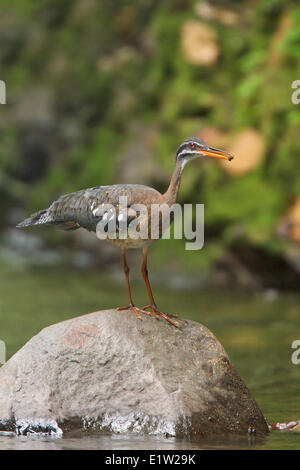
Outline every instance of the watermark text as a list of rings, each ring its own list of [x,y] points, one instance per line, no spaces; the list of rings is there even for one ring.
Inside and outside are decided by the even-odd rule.
[[[6,104],[6,85],[4,81],[2,80],[0,80],[0,104]]]
[[[4,364],[6,361],[6,346],[4,341],[2,340],[0,340],[0,364]]]
[[[151,204],[128,204],[127,196],[120,196],[118,204],[103,204],[91,207],[94,216],[99,218],[96,228],[96,234],[99,239],[122,240],[130,239],[131,241],[146,240],[171,239],[171,225],[174,220],[173,233],[173,239],[185,239],[189,241],[185,243],[186,250],[200,250],[204,244],[204,204],[198,204],[194,205],[188,204],[181,205],[176,203],[170,205],[165,203],[159,204],[155,203]]]
[[[296,340],[292,342],[291,348],[296,350],[292,353],[291,360],[294,365],[296,365],[300,364],[300,340]]]
[[[296,80],[292,82],[291,88],[295,89],[291,96],[291,100],[293,104],[298,105],[300,102],[300,80]]]

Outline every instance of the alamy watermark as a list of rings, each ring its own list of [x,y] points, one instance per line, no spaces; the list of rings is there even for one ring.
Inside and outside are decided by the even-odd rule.
[[[2,80],[0,80],[0,104],[6,104],[6,85],[4,81]]]
[[[291,348],[296,350],[292,353],[291,360],[294,365],[296,365],[300,364],[300,340],[296,340],[292,342]]]
[[[6,361],[6,346],[4,341],[2,340],[0,340],[0,364],[4,364]]]
[[[291,96],[291,100],[293,104],[298,105],[300,102],[300,80],[296,80],[292,82],[291,87],[291,88],[295,89]]]
[[[131,241],[146,240],[171,239],[171,231],[170,226],[174,219],[173,237],[176,239],[186,239],[185,248],[188,250],[200,250],[204,244],[204,204],[198,204],[194,205],[188,204],[181,205],[176,203],[170,205],[165,203],[161,204],[128,204],[126,196],[121,196],[117,205],[104,203],[99,206],[92,206],[92,212],[95,217],[100,217],[96,229],[98,239],[121,240],[131,239]]]

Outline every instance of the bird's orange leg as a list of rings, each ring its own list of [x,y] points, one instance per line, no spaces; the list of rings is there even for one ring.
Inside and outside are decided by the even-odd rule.
[[[177,315],[173,315],[167,314],[163,312],[158,309],[155,303],[150,284],[148,277],[147,263],[147,259],[148,249],[144,247],[143,251],[142,272],[142,273],[146,286],[148,294],[150,301],[150,305],[145,306],[142,310],[150,309],[155,318],[159,319],[159,316],[163,318],[171,324],[176,327],[180,326],[177,322],[171,319],[177,317]]]
[[[129,305],[124,307],[118,307],[117,309],[118,311],[127,310],[131,310],[136,316],[139,320],[142,320],[140,313],[141,313],[149,315],[151,314],[145,310],[140,309],[136,307],[133,303],[129,279],[129,274],[130,270],[128,264],[127,265],[126,253],[125,249],[122,249],[123,268],[125,275],[127,291],[129,299]]]

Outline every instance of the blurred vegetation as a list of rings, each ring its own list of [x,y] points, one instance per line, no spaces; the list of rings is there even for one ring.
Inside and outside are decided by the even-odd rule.
[[[162,191],[166,188],[178,145],[188,136],[201,134],[204,128],[221,134],[229,146],[246,129],[256,130],[263,142],[264,150],[259,163],[250,170],[240,174],[231,174],[215,162],[201,162],[185,169],[180,196],[180,202],[204,202],[206,210],[206,249],[198,256],[178,249],[183,262],[195,267],[204,266],[209,267],[240,241],[271,256],[283,256],[292,242],[278,240],[275,227],[300,193],[300,142],[299,138],[300,118],[299,107],[291,103],[291,83],[300,76],[300,7],[297,1],[279,0],[210,1],[206,2],[187,0],[135,0],[118,2],[89,0],[20,0],[11,2],[0,0],[0,77],[7,84],[7,104],[0,107],[0,211],[2,228],[10,223],[10,213],[13,208],[22,208],[26,214],[47,206],[60,194],[91,186],[124,182],[122,167],[126,166],[126,149],[139,140],[150,153],[153,170],[136,182],[152,185]],[[217,58],[206,65],[192,63],[184,53],[182,31],[188,31],[190,21],[210,27]],[[156,253],[158,257],[168,257],[182,241],[157,244]],[[144,166],[144,156],[142,151],[136,161],[137,168]],[[51,231],[52,243],[66,242]],[[251,142],[245,153],[251,158]],[[212,13],[207,16],[207,4]]]

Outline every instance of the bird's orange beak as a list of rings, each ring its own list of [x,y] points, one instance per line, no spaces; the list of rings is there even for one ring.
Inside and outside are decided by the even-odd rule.
[[[231,154],[222,150],[217,149],[210,147],[209,147],[206,149],[197,150],[197,152],[204,154],[205,156],[218,158],[221,159],[226,159],[230,161],[235,157]]]

